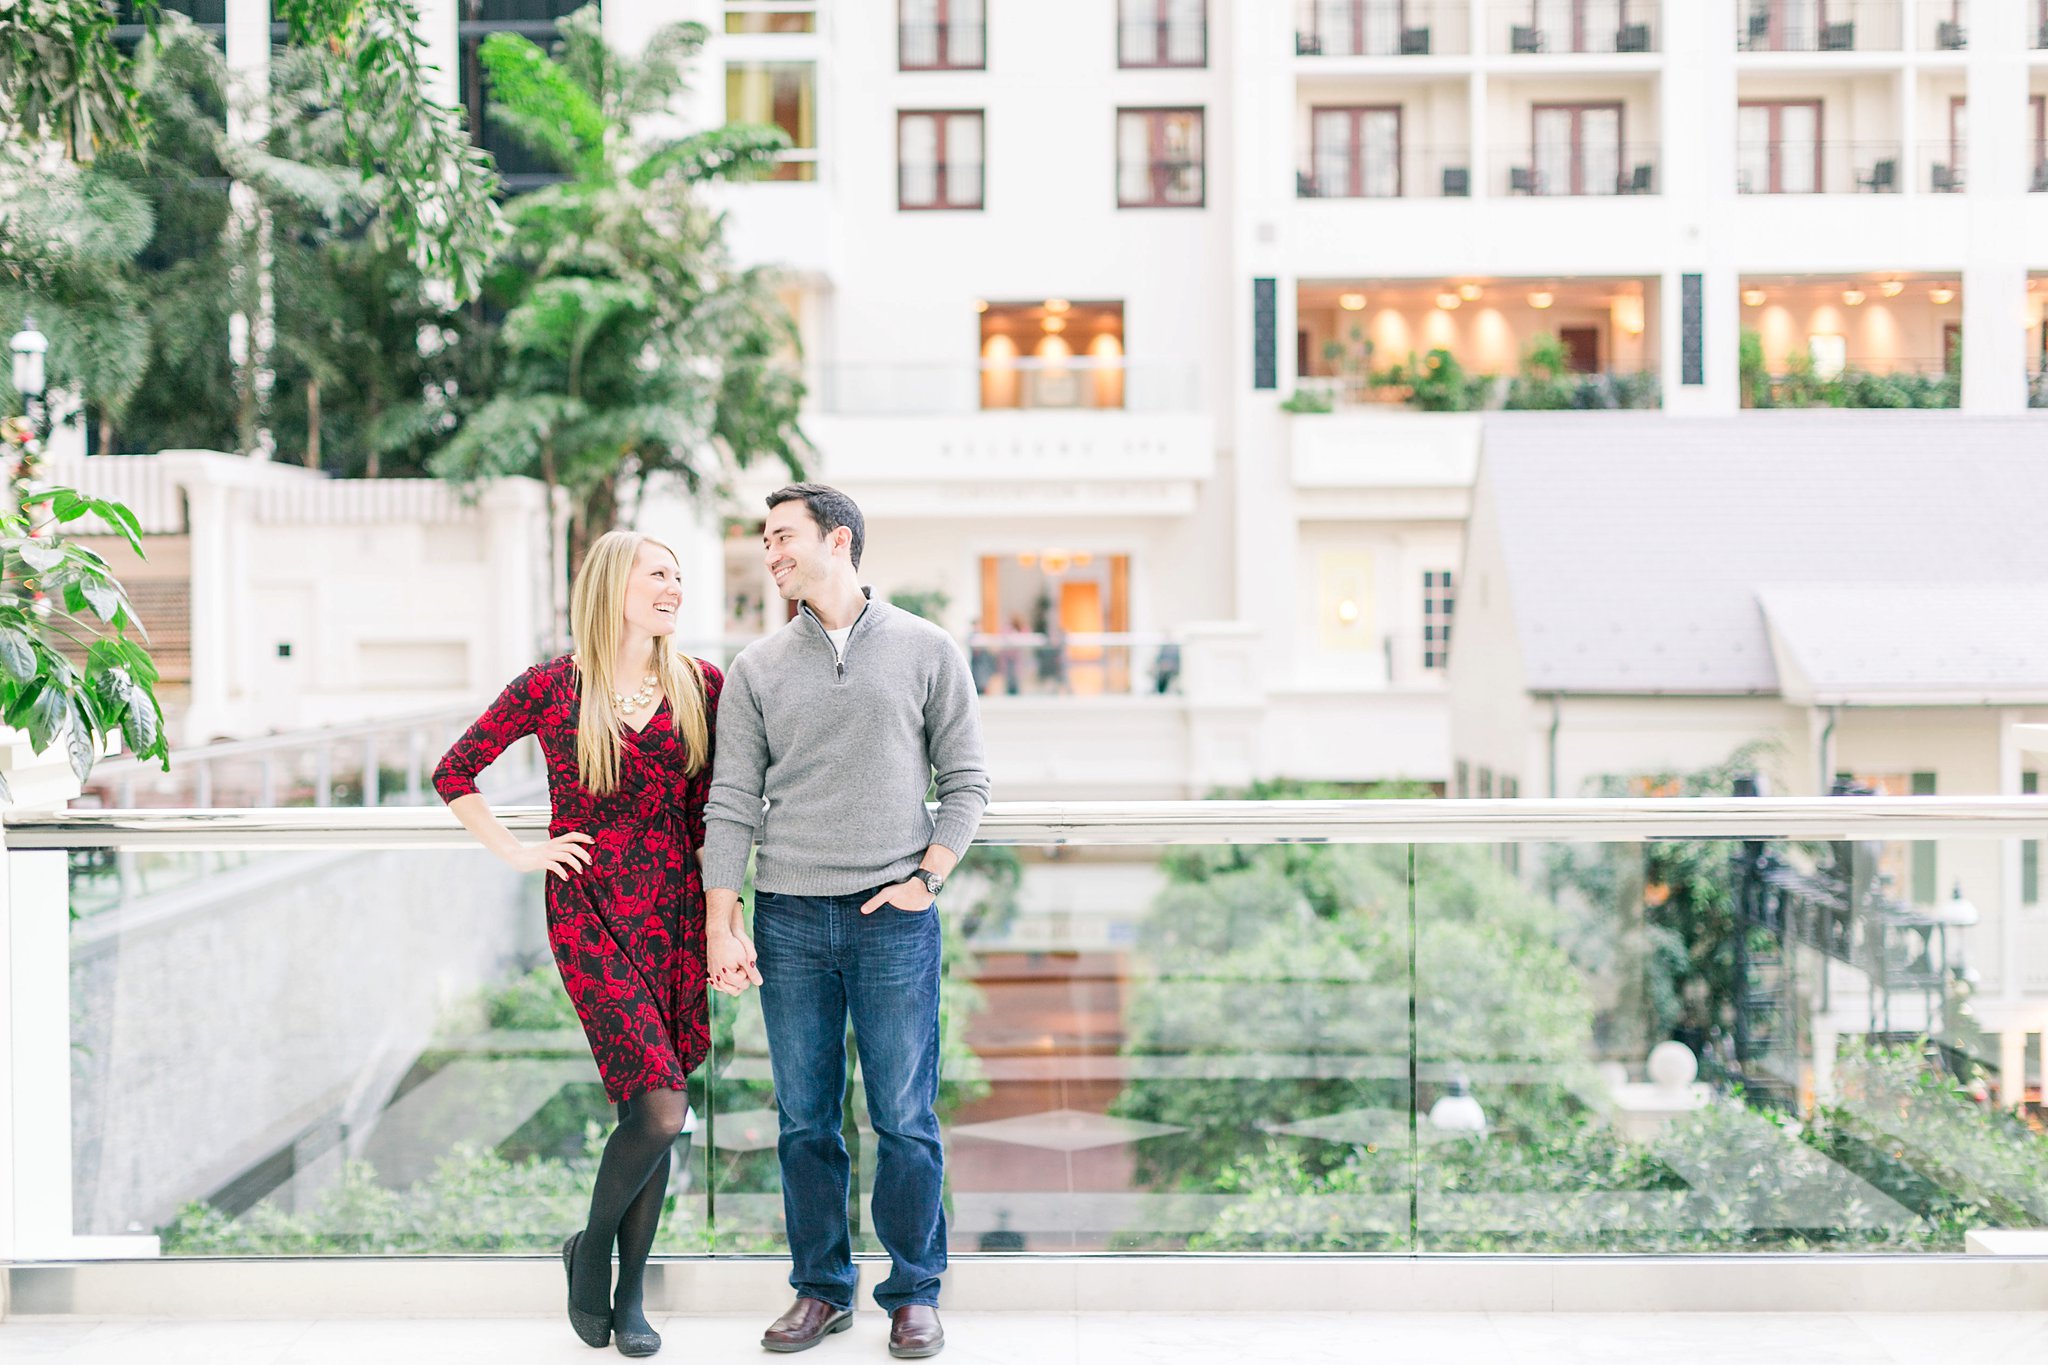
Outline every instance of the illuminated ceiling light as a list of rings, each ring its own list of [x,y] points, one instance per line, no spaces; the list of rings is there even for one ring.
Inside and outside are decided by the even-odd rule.
[[[1844,304],[1851,307],[1858,306],[1865,302],[1866,296],[1864,291],[1854,288],[1844,289],[1841,297]]]
[[[1767,297],[1765,291],[1759,288],[1751,288],[1742,291],[1742,300],[1745,305],[1751,307],[1761,307],[1765,302]]]
[[[1905,286],[1903,281],[1895,280],[1886,280],[1879,285],[1879,293],[1886,298],[1894,298],[1903,292]]]
[[[1945,287],[1937,287],[1930,290],[1928,295],[1930,302],[1938,306],[1952,303],[1955,297],[1955,290]]]
[[[1482,287],[1475,283],[1468,283],[1460,286],[1458,292],[1460,297],[1466,301],[1476,301],[1482,297]]]
[[[1077,568],[1085,568],[1091,566],[1094,558],[1091,552],[1076,552],[1073,556],[1073,565]]]
[[[1640,335],[1645,329],[1644,303],[1639,295],[1621,295],[1615,299],[1612,309],[1613,316],[1618,326],[1630,335]]]
[[[1450,292],[1444,292],[1436,296],[1436,306],[1440,309],[1447,310],[1456,310],[1460,305],[1461,301],[1458,294]]]
[[[1067,552],[1058,550],[1048,550],[1042,554],[1041,561],[1045,572],[1057,576],[1065,573],[1071,562]]]
[[[1528,302],[1531,308],[1542,310],[1550,308],[1554,302],[1554,295],[1549,291],[1534,291],[1528,297]]]
[[[1367,298],[1363,293],[1348,292],[1339,295],[1337,300],[1340,307],[1347,311],[1360,311],[1366,306]]]
[[[1043,330],[1049,334],[1057,334],[1064,331],[1067,324],[1064,318],[1057,316],[1052,316],[1044,319],[1042,323]]]
[[[1068,300],[1057,298],[1045,300],[1044,307],[1048,313],[1057,315],[1067,313],[1072,306]]]
[[[983,299],[977,299],[974,303],[974,308],[977,313],[986,313],[990,306],[987,300]]]
[[[1337,603],[1335,613],[1338,621],[1341,625],[1348,626],[1356,624],[1360,616],[1360,608],[1358,603],[1354,600],[1346,598]]]

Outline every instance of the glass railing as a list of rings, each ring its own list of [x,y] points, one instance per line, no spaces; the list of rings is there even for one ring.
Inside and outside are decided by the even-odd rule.
[[[1901,0],[1803,0],[1749,0],[1737,6],[1737,49],[1746,52],[1842,52],[1899,50],[1905,25]]]
[[[1297,0],[1295,52],[1305,57],[1405,56],[1455,55],[1469,53],[1469,9],[1464,0]]]
[[[1657,177],[1658,148],[1655,143],[1629,142],[1588,142],[1521,143],[1497,147],[1492,154],[1497,168],[1493,193],[1511,196],[1557,196],[1576,197],[1657,194],[1660,190]]]
[[[1313,149],[1297,171],[1296,195],[1304,199],[1412,198],[1460,198],[1472,196],[1471,147],[1467,142],[1439,147],[1405,144],[1355,150],[1349,146]]]
[[[2048,1226],[2038,1012],[2048,988],[2048,922],[2037,875],[2048,800],[2019,798],[1217,802],[996,806],[947,896],[942,1097],[955,1252],[1953,1252],[1973,1229]],[[61,869],[33,915],[64,916],[62,861],[71,858],[67,1037],[43,1040],[68,1066],[16,1066],[15,1110],[68,1118],[68,1225],[21,1239],[61,1256],[547,1253],[581,1220],[597,1144],[613,1118],[547,953],[541,887],[473,849],[445,811],[17,813],[5,831],[16,888]],[[782,1253],[774,1094],[757,995],[714,997],[714,1054],[697,1074],[661,1252]],[[182,861],[204,870],[174,889],[98,900],[85,854]],[[856,1250],[876,1249],[864,1217],[875,1152],[856,1075],[843,1121],[855,1167]],[[65,976],[16,957],[16,984]],[[509,822],[531,835],[545,813],[522,809]]]
[[[1739,194],[1897,193],[1901,188],[1900,144],[1896,141],[1837,141],[1788,140],[1776,142],[1744,142],[1737,145],[1737,190]]]
[[[1573,54],[1644,54],[1658,51],[1657,5],[1640,0],[1541,0],[1495,0],[1490,17],[1490,51],[1514,55]]]
[[[1206,405],[1195,364],[1135,362],[1120,356],[1084,354],[1055,358],[1033,356],[960,364],[841,364],[814,367],[806,374],[811,410],[835,415],[898,416],[953,414],[980,411],[1086,411],[1197,412]]]

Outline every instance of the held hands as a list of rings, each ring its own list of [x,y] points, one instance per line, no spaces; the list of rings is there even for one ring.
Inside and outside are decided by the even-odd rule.
[[[591,837],[580,832],[570,831],[538,844],[518,844],[500,855],[506,863],[521,873],[546,871],[567,881],[572,872],[588,869],[591,861],[590,852],[583,846],[592,843]]]
[[[728,932],[708,936],[706,973],[713,988],[729,995],[738,997],[751,985],[760,985],[763,979],[758,969],[754,944],[741,933]]]
[[[930,910],[935,904],[935,898],[921,880],[911,879],[882,889],[861,908],[861,913],[868,916],[886,904],[900,911],[916,913]]]

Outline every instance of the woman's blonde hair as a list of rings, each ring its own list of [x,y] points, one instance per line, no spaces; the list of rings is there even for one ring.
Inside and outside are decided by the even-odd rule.
[[[614,694],[629,695],[640,690],[643,674],[620,680],[613,675],[623,629],[626,591],[640,547],[651,544],[678,559],[665,543],[639,532],[611,531],[599,537],[591,546],[577,574],[572,591],[570,625],[582,684],[577,746],[579,780],[588,791],[601,797],[616,789],[620,772],[623,725],[613,701]],[[671,709],[671,724],[685,748],[687,774],[695,776],[709,761],[709,731],[703,679],[696,661],[675,646],[673,635],[653,639],[649,671],[654,673]]]

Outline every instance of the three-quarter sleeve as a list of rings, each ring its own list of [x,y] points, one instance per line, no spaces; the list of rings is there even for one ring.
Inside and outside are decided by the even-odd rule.
[[[688,780],[685,797],[685,832],[690,849],[702,851],[705,841],[705,811],[709,798],[715,764],[713,760],[716,750],[718,704],[723,687],[723,675],[715,666],[700,660],[699,669],[702,674],[706,725],[706,752],[704,765]]]
[[[515,678],[438,762],[431,779],[437,794],[446,802],[477,792],[477,776],[518,739],[537,732],[549,686],[545,665],[536,665]]]

